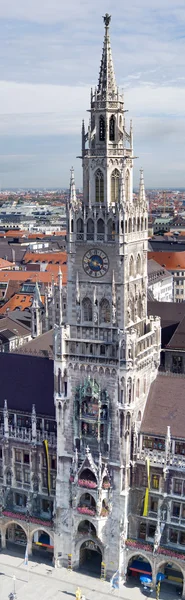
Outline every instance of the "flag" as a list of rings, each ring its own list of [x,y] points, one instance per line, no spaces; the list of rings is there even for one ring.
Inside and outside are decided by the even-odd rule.
[[[119,570],[117,570],[111,579],[110,584],[111,582],[111,588],[115,589],[119,589]]]
[[[50,487],[51,489],[50,482],[50,470],[49,453],[48,444],[48,440],[44,440],[43,442],[45,457],[46,462],[47,478],[47,483],[48,497],[50,494]]]
[[[28,564],[28,545],[27,543],[25,552],[24,565],[27,566]]]

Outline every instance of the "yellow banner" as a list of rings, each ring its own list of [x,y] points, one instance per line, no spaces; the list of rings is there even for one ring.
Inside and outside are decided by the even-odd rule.
[[[146,489],[144,503],[143,516],[146,517],[148,516],[148,512],[149,498],[149,488],[147,487]]]
[[[147,473],[148,487],[150,490],[150,461],[148,457],[147,456],[146,461]]]
[[[48,440],[44,440],[43,443],[44,450],[45,454],[46,463],[47,475],[47,483],[48,497],[50,494],[50,487],[51,489],[50,480],[50,466],[49,455]]]

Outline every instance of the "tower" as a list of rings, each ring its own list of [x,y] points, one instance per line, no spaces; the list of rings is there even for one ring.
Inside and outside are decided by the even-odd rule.
[[[155,378],[159,362],[160,342],[160,319],[147,318],[147,204],[142,170],[138,199],[133,198],[133,141],[132,122],[127,132],[124,116],[124,99],[116,85],[109,34],[110,17],[107,13],[104,18],[105,31],[98,86],[91,92],[90,109],[90,121],[87,133],[82,123],[83,204],[77,204],[74,186],[67,205],[67,246],[68,260],[67,315],[55,332],[55,398],[57,429],[57,448],[58,468],[56,490],[56,530],[57,534],[56,559],[60,556],[62,565],[72,562],[73,567],[82,567],[87,563],[91,569],[103,570],[105,564],[108,577],[118,569],[123,573],[125,544],[128,533],[128,504],[129,488],[135,461],[136,441],[151,381]]]

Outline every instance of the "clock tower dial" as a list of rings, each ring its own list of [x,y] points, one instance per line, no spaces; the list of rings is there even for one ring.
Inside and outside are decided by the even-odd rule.
[[[83,262],[82,262],[84,270],[86,273],[88,275],[95,278],[99,278],[103,276],[107,273],[109,266],[109,260],[106,254],[101,250],[96,248],[97,249],[92,249],[88,250],[85,254],[83,258]]]

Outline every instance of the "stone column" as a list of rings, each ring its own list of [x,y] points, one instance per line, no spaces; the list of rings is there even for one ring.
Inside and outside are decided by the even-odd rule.
[[[2,548],[6,548],[6,531],[1,531],[1,546]]]

